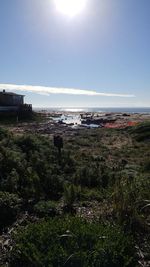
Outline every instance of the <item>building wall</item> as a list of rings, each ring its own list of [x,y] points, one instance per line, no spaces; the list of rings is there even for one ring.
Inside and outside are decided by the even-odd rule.
[[[4,93],[0,94],[0,106],[15,106],[22,105],[24,102],[23,96],[17,95],[2,94]]]
[[[18,111],[19,110],[19,106],[0,106],[0,112],[4,112],[3,113],[5,112],[12,111]]]

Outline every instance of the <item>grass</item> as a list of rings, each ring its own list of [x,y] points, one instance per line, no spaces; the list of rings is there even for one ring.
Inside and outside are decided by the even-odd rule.
[[[1,191],[16,195],[22,198],[22,203],[20,215],[26,212],[29,214],[28,220],[24,222],[20,230],[15,228],[16,236],[12,236],[12,243],[15,244],[11,259],[10,266],[62,266],[62,262],[68,266],[79,266],[92,267],[102,266],[106,267],[113,266],[133,266],[138,260],[134,250],[131,255],[125,252],[124,246],[129,239],[133,241],[132,247],[142,245],[142,249],[149,253],[146,247],[148,242],[149,228],[149,192],[150,182],[149,177],[150,163],[149,159],[150,153],[150,143],[147,136],[150,136],[150,123],[144,124],[131,128],[121,130],[111,129],[86,129],[79,131],[76,136],[64,135],[64,146],[61,156],[61,161],[58,161],[58,154],[52,139],[38,135],[29,135],[15,136],[1,128],[0,133],[0,172],[1,176],[0,187]],[[78,227],[83,229],[84,237],[90,236],[89,243],[94,239],[94,243],[95,249],[90,259],[88,257],[88,249],[82,249],[83,263],[79,257],[71,257],[72,263],[68,261],[70,255],[75,254],[79,255],[78,245],[75,241],[69,245],[60,243],[58,241],[56,232],[60,231],[60,235],[64,235],[68,231],[78,233]],[[103,246],[104,240],[97,243],[96,235],[104,236],[104,225],[108,230],[109,236],[105,246]],[[122,229],[119,231],[129,238],[120,243],[119,252],[117,247],[119,235],[116,229]],[[43,245],[51,239],[52,232],[55,232],[52,241],[53,249],[47,248]],[[108,252],[109,244],[116,258],[111,253],[104,253],[105,249]],[[6,198],[8,211],[9,211],[12,205]],[[122,257],[127,257],[125,261],[120,259],[120,252],[123,251]],[[66,211],[73,216],[64,217]],[[112,235],[114,226],[116,237]],[[15,216],[13,223],[18,220]],[[78,217],[84,218],[78,221]],[[18,248],[21,254],[17,254]],[[86,248],[87,243],[83,243]],[[93,234],[92,226],[95,231]],[[67,209],[63,208],[67,205]]]

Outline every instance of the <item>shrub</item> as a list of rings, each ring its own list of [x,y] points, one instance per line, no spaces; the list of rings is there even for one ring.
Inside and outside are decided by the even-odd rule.
[[[56,215],[57,211],[56,209],[57,207],[57,203],[53,201],[40,201],[34,206],[34,210],[36,214],[40,217],[43,217],[52,216]]]
[[[1,230],[5,227],[10,225],[16,218],[18,214],[20,207],[21,201],[18,197],[17,195],[8,193],[9,192],[0,192],[0,218],[1,216],[0,223],[0,230]]]
[[[37,150],[39,149],[40,141],[36,136],[30,135],[25,135],[23,136],[22,136],[16,140],[17,145],[19,145],[19,146],[22,150],[22,151],[27,153],[31,150]]]
[[[149,141],[150,139],[150,123],[148,122],[144,123],[139,124],[137,127],[136,127],[129,131],[133,135],[136,140],[136,141],[140,142],[145,141]]]
[[[102,189],[101,191],[96,189],[92,189],[84,188],[83,190],[82,188],[81,195],[81,199],[83,200],[87,200],[91,201],[93,200],[102,201],[104,197],[104,193]]]
[[[90,163],[89,164],[85,166],[80,168],[75,176],[74,181],[75,179],[75,183],[85,187],[92,188],[98,188],[96,187],[103,188],[107,188],[109,183],[110,177],[110,170],[108,166],[104,163],[102,162],[98,163]]]
[[[0,141],[4,139],[5,138],[9,138],[11,135],[8,130],[5,129],[0,127]]]
[[[64,187],[64,202],[65,206],[69,212],[70,211],[73,210],[73,205],[77,197],[77,187],[75,187],[72,183],[71,185],[67,184],[65,184]]]
[[[133,260],[134,252],[134,247],[131,239],[127,236],[125,236],[121,229],[117,226],[101,225],[98,223],[89,223],[79,218],[67,218],[61,219],[51,219],[51,220],[28,226],[24,231],[21,230],[15,237],[16,244],[11,254],[10,267],[22,266],[23,267],[45,267],[49,266],[57,267],[68,266],[77,267],[75,266],[84,267],[113,267],[136,266]]]
[[[120,223],[125,226],[128,230],[132,230],[133,232],[138,231],[139,231],[140,228],[144,228],[145,222],[145,220],[142,215],[142,207],[144,206],[145,200],[149,199],[149,192],[150,182],[148,178],[149,177],[136,177],[128,176],[128,177],[120,179],[116,182],[116,185],[115,190],[113,194],[114,208],[115,213]]]

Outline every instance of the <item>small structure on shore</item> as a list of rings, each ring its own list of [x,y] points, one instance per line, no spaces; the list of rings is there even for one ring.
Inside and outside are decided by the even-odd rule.
[[[30,104],[24,104],[24,95],[17,94],[12,92],[6,92],[4,89],[1,93],[0,91],[0,116],[2,113],[3,117],[5,115],[15,115],[19,117],[27,117],[31,115],[32,113],[32,105]]]

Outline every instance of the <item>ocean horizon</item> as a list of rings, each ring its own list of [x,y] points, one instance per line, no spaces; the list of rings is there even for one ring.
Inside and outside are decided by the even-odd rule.
[[[98,107],[95,108],[91,107],[87,108],[83,107],[77,107],[79,108],[73,107],[36,107],[34,108],[33,106],[33,110],[36,111],[57,112],[91,112],[105,112],[128,113],[150,113],[150,107],[133,107],[135,108],[129,107],[102,107],[104,108]]]

